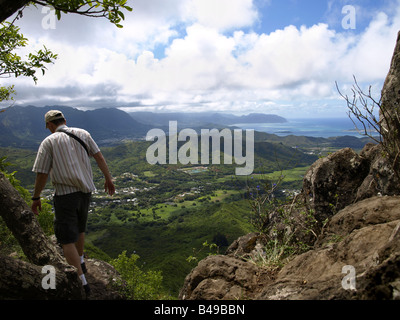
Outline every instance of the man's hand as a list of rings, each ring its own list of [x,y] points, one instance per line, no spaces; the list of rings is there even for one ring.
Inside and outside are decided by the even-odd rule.
[[[115,193],[115,187],[112,181],[113,180],[109,180],[107,178],[104,185],[105,191],[107,193],[111,196]]]
[[[42,210],[41,205],[40,194],[41,192],[44,188],[46,184],[48,176],[48,174],[38,172],[36,175],[35,185],[33,195],[34,198],[38,198],[38,200],[33,200],[31,207],[31,208],[35,215],[39,215],[38,208],[40,212]]]
[[[38,200],[34,200],[32,203],[31,208],[33,212],[35,215],[39,215],[38,208],[40,212],[42,208],[41,207],[41,201],[40,199]]]
[[[93,156],[96,161],[98,166],[102,172],[105,178],[105,185],[104,183],[105,192],[112,196],[115,192],[115,187],[112,181],[112,178],[105,160],[101,152],[99,150],[99,152],[93,155]]]

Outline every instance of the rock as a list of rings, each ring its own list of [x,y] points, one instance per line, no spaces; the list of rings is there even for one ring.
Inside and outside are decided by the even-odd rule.
[[[262,274],[261,270],[251,263],[243,261],[237,258],[226,256],[217,255],[215,256],[210,256],[200,261],[197,267],[192,270],[190,274],[186,277],[184,285],[178,297],[184,300],[230,300],[245,299],[255,291],[259,285]]]
[[[297,300],[316,299],[320,300],[337,299],[400,299],[400,197],[373,197],[347,207],[330,220],[317,242],[316,248],[297,256],[287,264],[277,273],[272,272],[265,268],[257,266],[249,260],[242,260],[237,256],[210,256],[200,262],[186,278],[179,299],[251,299],[274,300]],[[255,234],[251,234],[238,240],[242,247],[255,247]],[[352,274],[354,270],[355,290],[349,287],[347,280]]]
[[[261,246],[265,246],[267,240],[265,235],[258,233],[251,233],[244,236],[240,237],[231,244],[226,251],[226,255],[234,257],[241,259],[251,259],[257,253],[257,249]]]
[[[316,242],[314,247],[320,247],[336,238],[343,238],[355,230],[369,226],[388,223],[393,221],[400,220],[400,198],[396,196],[393,197],[385,196],[383,197],[375,197],[349,206],[339,212],[339,213],[332,217],[330,221],[324,229]]]
[[[88,271],[86,275],[86,278],[90,286],[91,290],[90,300],[124,300],[123,296],[119,293],[117,291],[113,286],[119,276],[118,272],[109,264],[101,260],[93,259],[87,259],[85,262]]]
[[[340,150],[332,154],[325,158],[320,159],[313,164],[304,177],[302,195],[307,203],[315,212],[315,218],[320,222],[332,216],[338,211],[349,205],[358,201],[379,195],[393,195],[400,194],[400,183],[394,171],[387,158],[382,156],[383,152],[382,145],[378,145],[370,143],[365,146],[359,155],[353,150],[348,148]]]
[[[398,107],[400,103],[400,33],[399,31],[389,71],[386,77],[382,91],[381,102],[382,107],[380,111],[380,123],[384,130],[388,128],[398,129],[399,122],[397,117],[399,112]],[[382,112],[383,109],[386,112]]]
[[[399,137],[400,127],[400,111],[399,107],[400,103],[400,33],[399,31],[391,63],[391,65],[383,86],[379,111],[380,132],[382,136],[383,144],[388,157],[399,179],[400,179],[400,141]]]
[[[329,237],[325,233],[319,241],[320,245],[315,249],[298,256],[285,266],[278,274],[274,284],[267,287],[255,298],[264,299],[374,299],[381,297],[373,293],[377,284],[387,292],[385,298],[392,299],[397,298],[397,283],[400,279],[400,271],[391,274],[389,270],[400,263],[399,229],[400,225],[400,197],[375,197],[360,202],[341,211],[329,223],[327,228],[334,237]],[[346,274],[341,272],[346,265],[354,269],[356,278],[356,290],[347,290],[341,285]],[[387,278],[382,278],[377,282],[375,276],[387,274]]]
[[[328,218],[344,207],[352,203],[356,197],[358,188],[363,182],[369,171],[368,161],[361,157],[353,150],[349,148],[345,148],[316,161],[309,169],[304,177],[302,193],[309,206],[314,210],[316,219],[321,222]]]
[[[382,156],[384,152],[382,145],[371,144],[367,144],[361,152],[359,156],[369,163],[369,171],[363,182],[357,190],[357,194],[354,201],[357,201],[378,195],[393,195],[400,194],[400,183],[387,157]]]

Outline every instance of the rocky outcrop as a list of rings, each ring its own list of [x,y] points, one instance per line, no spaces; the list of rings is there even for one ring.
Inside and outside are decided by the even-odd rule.
[[[255,290],[259,282],[260,271],[255,265],[233,257],[225,256],[210,256],[201,261],[198,265],[190,274],[186,279],[184,288],[180,293],[180,299],[196,299],[200,300],[209,299],[233,300],[246,298]]]
[[[379,273],[382,278],[381,284],[387,293],[384,298],[390,299],[400,298],[397,293],[400,288],[397,284],[397,280],[400,280],[400,270],[389,279],[383,281],[387,264],[400,264],[398,257],[400,253],[400,235],[398,231],[400,224],[400,197],[374,197],[348,207],[339,212],[328,224],[326,230],[318,240],[319,245],[314,249],[296,257],[280,271],[274,283],[265,288],[257,297],[263,299],[357,299],[366,298],[370,299],[383,298],[367,288],[374,288],[377,284],[373,275]],[[343,283],[349,270],[354,270],[354,285],[356,290],[350,290],[348,283]]]
[[[400,184],[398,179],[393,170],[391,165],[386,157],[382,157],[383,152],[382,146],[370,143],[366,145],[359,155],[353,149],[347,148],[343,149],[317,161],[312,165],[304,177],[302,194],[308,206],[315,211],[315,216],[318,221],[321,222],[337,213],[340,210],[351,204],[363,199],[378,195],[393,195],[400,194]]]
[[[331,216],[338,211],[354,201],[359,187],[368,173],[369,169],[366,159],[360,156],[352,149],[346,148],[320,159],[313,164],[307,172],[304,178],[303,185],[303,195],[311,208],[315,211],[316,220],[322,221]]]
[[[398,116],[400,113],[400,32],[399,32],[391,63],[390,69],[386,77],[382,91],[381,102],[382,106],[380,110],[380,124],[384,132],[390,130],[392,131],[397,130],[397,135],[400,131]],[[397,147],[400,143],[396,143]]]
[[[332,218],[318,239],[315,248],[294,258],[278,272],[265,268],[256,266],[250,259],[243,259],[242,252],[249,255],[257,250],[257,242],[254,235],[242,238],[240,242],[243,249],[234,249],[240,255],[220,256],[210,256],[203,260],[199,264],[187,277],[180,295],[180,299],[261,299],[265,300],[310,299],[400,299],[400,197],[378,197],[363,200],[342,210]],[[252,251],[245,253],[252,247]]]

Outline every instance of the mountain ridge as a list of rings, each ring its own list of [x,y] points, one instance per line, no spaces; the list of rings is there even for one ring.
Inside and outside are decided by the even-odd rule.
[[[140,122],[154,125],[167,126],[169,121],[178,121],[181,125],[198,126],[199,124],[204,124],[213,123],[221,125],[233,125],[239,123],[284,123],[288,121],[285,118],[274,114],[254,113],[238,116],[229,113],[207,112],[189,112],[179,113],[175,112],[167,113],[144,112],[138,111],[136,112],[130,112],[129,115],[136,120]]]
[[[168,132],[169,121],[178,121],[178,129],[191,128],[199,133],[201,129],[210,129],[215,128],[221,130],[227,127],[234,129],[234,125],[240,123],[261,123],[274,123],[287,121],[285,118],[271,114],[251,113],[247,115],[237,116],[232,114],[212,113],[160,113],[142,112],[128,113],[116,108],[104,108],[84,111],[76,108],[64,106],[48,106],[44,107],[28,106],[15,106],[0,110],[0,147],[12,147],[28,149],[37,149],[40,143],[49,133],[44,124],[44,114],[51,109],[58,109],[63,112],[67,120],[67,125],[88,130],[100,147],[115,145],[131,140],[144,140],[148,131],[154,128],[158,128]],[[318,145],[323,146],[362,148],[370,140],[366,138],[358,138],[349,136],[328,138],[320,138],[290,135],[283,137],[263,132],[255,132],[255,140],[281,143],[294,147],[306,147]]]

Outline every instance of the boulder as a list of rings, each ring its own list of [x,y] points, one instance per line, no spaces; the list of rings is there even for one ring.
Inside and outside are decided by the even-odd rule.
[[[315,211],[315,216],[317,220],[321,222],[333,215],[337,212],[353,202],[356,197],[358,188],[363,182],[369,171],[369,164],[367,160],[360,156],[353,150],[349,148],[345,148],[318,160],[311,166],[304,177],[302,194],[310,208]]]
[[[91,294],[89,298],[91,300],[124,300],[125,298],[117,291],[115,286],[116,280],[120,277],[117,271],[111,265],[104,261],[96,259],[87,259],[85,262],[88,271],[86,277],[91,289]]]
[[[198,265],[190,273],[185,280],[184,285],[179,294],[179,299],[186,300],[232,300],[245,299],[253,295],[259,285],[266,282],[260,280],[265,273],[254,264],[230,256],[212,255],[200,261]]]
[[[387,157],[382,156],[384,152],[381,144],[375,144],[369,143],[363,149],[359,155],[353,150],[349,148],[343,149],[317,161],[310,167],[303,180],[303,186],[302,195],[309,207],[315,211],[314,215],[319,222],[323,222],[327,218],[332,216],[345,207],[358,201],[379,195],[393,195],[400,194],[400,183]]]

